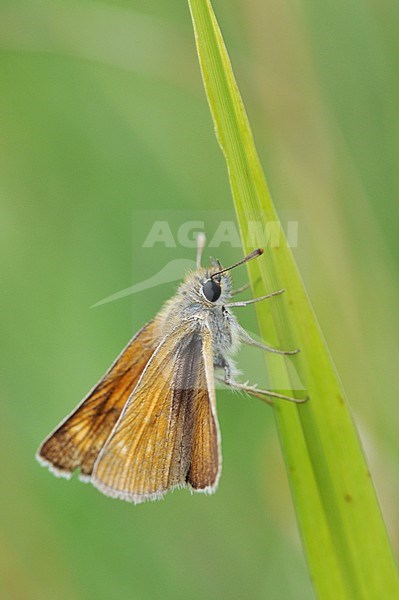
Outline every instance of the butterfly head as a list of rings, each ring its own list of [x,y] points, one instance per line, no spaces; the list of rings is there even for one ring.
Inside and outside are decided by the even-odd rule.
[[[205,270],[205,272],[200,274],[200,294],[207,305],[219,304],[223,304],[231,298],[232,284],[232,280],[230,274],[226,272],[221,273],[222,268],[218,261],[217,264]]]
[[[220,306],[228,302],[231,297],[232,285],[231,275],[227,273],[219,274],[220,268],[218,264],[207,268],[203,267],[191,272],[186,276],[185,280],[180,289],[183,294],[188,297],[189,301],[197,303],[205,307],[210,308],[213,306]]]
[[[256,249],[243,259],[227,268],[223,268],[220,262],[211,258],[212,266],[208,268],[200,267],[195,271],[188,275],[183,285],[183,293],[188,295],[194,300],[209,308],[213,306],[222,306],[231,299],[232,291],[232,280],[229,272],[234,268],[262,254],[264,250]]]

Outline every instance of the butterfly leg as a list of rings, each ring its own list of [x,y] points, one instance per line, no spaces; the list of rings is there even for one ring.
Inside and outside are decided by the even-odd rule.
[[[238,295],[239,294],[245,291],[250,288],[250,284],[248,283],[245,284],[234,290],[232,290],[231,295],[232,296]]]
[[[251,287],[250,283],[249,282],[245,284],[234,290],[232,290],[231,295],[232,296],[238,295],[239,294],[245,291]],[[254,283],[255,286],[258,282],[259,282],[260,278],[257,278]]]
[[[273,398],[281,399],[284,400],[299,404],[305,403],[308,399],[308,397],[301,399],[296,398],[270,391],[259,389],[256,384],[254,385],[249,385],[248,382],[244,384],[237,382],[232,378],[230,366],[226,361],[224,368],[224,378],[218,377],[216,378],[233,389],[245,392],[255,397],[259,398],[268,404],[272,406],[274,405]]]
[[[280,290],[279,290],[263,296],[251,299],[245,301],[228,303],[227,302],[225,306],[230,307],[242,307],[262,301],[284,293],[285,291],[286,290],[282,289]]]
[[[300,349],[290,350],[284,350],[275,348],[264,344],[255,340],[249,335],[247,331],[240,326],[241,325],[236,324],[235,326],[238,331],[240,338],[242,342],[248,345],[254,346],[266,351],[277,354],[284,355],[294,355],[300,352]]]

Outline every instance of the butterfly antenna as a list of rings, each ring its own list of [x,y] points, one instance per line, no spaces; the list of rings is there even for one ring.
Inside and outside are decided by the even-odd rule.
[[[203,252],[206,242],[206,237],[204,233],[200,232],[197,236],[197,250],[196,259],[197,268],[198,270],[201,266],[201,260]]]
[[[221,270],[211,275],[211,279],[219,275],[245,263],[263,254],[264,250],[260,248],[258,248],[236,263],[227,268]]]

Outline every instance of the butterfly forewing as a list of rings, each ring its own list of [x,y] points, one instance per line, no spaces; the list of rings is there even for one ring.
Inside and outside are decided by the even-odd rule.
[[[77,408],[44,442],[38,451],[38,459],[49,466],[59,475],[69,476],[74,469],[79,468],[83,476],[90,476],[95,461],[111,432],[120,415],[122,410],[159,342],[154,336],[155,330],[154,322],[150,322],[142,328],[130,342],[102,379],[93,389]]]
[[[204,360],[204,338],[210,338],[210,333],[197,321],[183,322],[161,343],[153,355],[132,395],[125,407],[113,432],[100,454],[94,466],[92,481],[104,494],[136,502],[162,497],[168,489],[189,484],[196,490],[212,491],[216,484],[220,469],[218,424],[216,414],[212,371],[207,374],[208,364]]]
[[[192,455],[187,481],[193,489],[212,492],[216,487],[220,473],[221,462],[220,447],[220,434],[217,420],[212,358],[212,340],[209,331],[205,329],[203,337],[202,352],[203,356],[204,374],[208,384],[205,393],[200,392],[196,395]]]

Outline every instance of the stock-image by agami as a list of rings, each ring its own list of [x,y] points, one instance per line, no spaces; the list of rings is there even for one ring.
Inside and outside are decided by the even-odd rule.
[[[0,5],[0,58],[2,150],[0,154],[3,407],[1,443],[4,457],[0,521],[0,596],[11,600],[216,599],[242,600],[368,600],[399,598],[399,471],[398,467],[399,311],[398,193],[399,57],[395,49],[399,8],[393,0],[380,4],[252,1],[229,4],[210,0],[123,2],[89,0],[61,3],[16,0]]]

